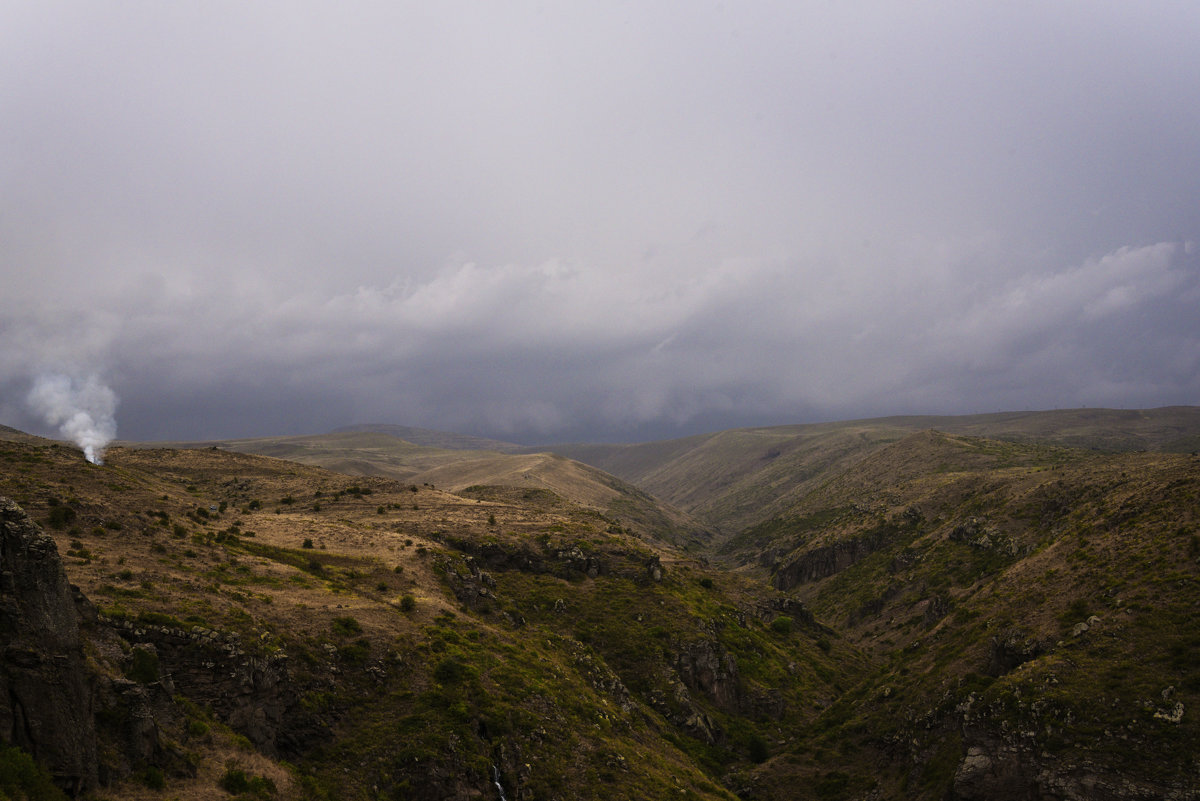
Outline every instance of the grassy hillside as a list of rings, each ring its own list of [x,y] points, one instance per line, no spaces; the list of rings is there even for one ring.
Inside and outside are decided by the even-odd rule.
[[[1022,442],[1052,444],[1110,452],[1150,450],[1184,453],[1200,450],[1200,407],[1169,407],[1149,410],[1086,409],[959,416],[907,416],[818,424],[732,430],[677,440],[629,445],[603,445],[555,446],[555,451],[605,470],[710,524],[727,536],[785,512],[818,487],[830,475],[837,474],[873,452],[917,431],[933,429],[949,433]]]
[[[162,443],[193,448],[216,447],[226,450],[270,456],[360,476],[380,476],[423,485],[428,484],[456,492],[475,486],[502,485],[532,490],[546,490],[602,512],[641,537],[660,540],[696,550],[711,538],[710,530],[693,517],[655,499],[639,489],[596,468],[549,453],[510,454],[487,451],[429,447],[406,441],[375,429],[409,430],[402,427],[374,426],[331,434],[217,441],[201,443]],[[443,441],[451,435],[438,435]]]
[[[1099,451],[1066,446],[1078,438],[1165,444],[1185,442],[1191,411],[1162,411],[1082,434],[1078,412],[1065,418],[1066,434],[1000,415],[956,424],[1024,428],[1020,439],[921,428],[911,419],[739,431],[658,444],[641,468],[693,508],[726,521],[727,535],[702,553],[675,548],[645,519],[637,527],[604,511],[604,475],[557,457],[436,451],[353,431],[317,443],[271,441],[291,457],[340,447],[339,459],[380,460],[385,453],[434,481],[356,475],[223,449],[114,449],[103,467],[86,464],[75,449],[37,439],[0,444],[0,494],[15,498],[55,537],[71,578],[102,611],[92,652],[99,668],[136,678],[146,692],[172,678],[176,705],[159,726],[172,754],[195,770],[165,769],[166,787],[154,787],[148,764],[126,763],[105,798],[217,797],[231,766],[276,788],[259,797],[348,798],[496,797],[495,776],[509,798],[920,799],[1200,797],[1194,766],[1200,738],[1200,458],[1183,453]],[[192,653],[256,676],[233,704],[208,683],[216,672],[186,661]],[[158,673],[137,661],[157,642]],[[634,466],[637,450],[614,450]]]
[[[1200,621],[1200,458],[1154,453],[1096,455],[1077,450],[924,432],[880,449],[850,470],[830,478],[789,515],[764,522],[726,543],[728,554],[769,574],[772,583],[803,602],[855,646],[871,654],[879,672],[837,702],[816,725],[817,735],[760,769],[763,784],[782,788],[781,775],[813,781],[828,775],[827,755],[835,749],[848,756],[837,772],[849,795],[871,768],[886,797],[931,797],[951,786],[961,798],[1033,797],[1053,791],[1071,797],[1162,797],[1174,790],[1193,798],[1197,788],[1188,771],[1200,746],[1200,724],[1188,711],[1200,704]]]
[[[0,494],[16,499],[56,539],[72,582],[100,609],[99,631],[117,631],[121,644],[95,633],[98,666],[127,674],[150,691],[170,679],[177,700],[158,729],[189,770],[128,763],[110,752],[116,783],[102,798],[218,797],[231,766],[277,789],[261,797],[355,798],[392,797],[438,798],[493,792],[493,765],[510,797],[613,798],[733,797],[722,782],[768,757],[781,730],[803,729],[864,662],[849,647],[818,647],[825,632],[780,595],[627,533],[611,519],[546,490],[479,486],[462,495],[391,479],[354,477],[291,462],[218,450],[112,449],[104,466],[89,465],[69,446],[8,442],[0,450]],[[235,659],[252,668],[253,697],[231,705],[228,690],[214,691],[209,660]],[[771,627],[787,610],[795,626]]]
[[[413,427],[388,424],[359,424],[335,429],[332,433],[348,433],[365,432],[385,434],[420,446],[444,449],[484,451],[493,451],[503,453],[513,453],[525,450],[522,446],[516,444],[493,439]]]

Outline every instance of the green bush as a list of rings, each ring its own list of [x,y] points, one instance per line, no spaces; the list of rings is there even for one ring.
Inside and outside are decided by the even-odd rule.
[[[1,747],[0,752],[0,798],[23,799],[30,801],[66,801],[66,796],[54,785],[49,773],[35,763],[31,756],[18,747]]]
[[[332,622],[331,626],[334,633],[340,636],[348,636],[362,633],[362,626],[354,617],[348,616],[336,617]]]
[[[270,779],[247,774],[242,768],[228,767],[218,784],[227,792],[236,796],[246,795],[256,798],[269,798],[274,796],[277,791],[275,784]]]
[[[133,681],[143,684],[150,684],[158,680],[159,665],[157,655],[152,651],[142,648],[135,648],[131,654],[132,660],[130,665],[126,672],[126,677]]]
[[[50,527],[59,530],[66,528],[76,517],[75,510],[68,506],[55,503],[50,509],[48,523]]]
[[[344,645],[338,648],[338,653],[340,658],[347,662],[358,664],[364,663],[370,654],[370,641],[365,638],[360,638],[352,643]]]
[[[447,685],[460,683],[472,673],[470,667],[455,657],[447,657],[438,663],[433,672],[434,678],[441,683]]]
[[[787,634],[792,631],[793,621],[791,617],[782,615],[775,618],[771,623],[771,629],[775,632],[781,634]]]
[[[145,769],[141,776],[141,780],[146,787],[156,790],[161,790],[165,788],[165,777],[161,769],[151,766]]]
[[[415,600],[412,595],[406,594],[400,599],[400,607],[403,612],[410,612],[414,610],[415,606]]]

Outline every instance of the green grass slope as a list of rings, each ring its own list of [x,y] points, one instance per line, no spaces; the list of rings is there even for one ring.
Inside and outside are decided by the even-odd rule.
[[[812,736],[759,772],[762,797],[849,798],[870,790],[885,797],[962,798],[1029,797],[1195,797],[1194,758],[1200,747],[1200,721],[1188,712],[1200,704],[1200,618],[1200,458],[1158,453],[1098,455],[1078,450],[925,432],[885,447],[808,496],[792,515],[768,521],[729,542],[729,548],[874,659],[877,673],[843,696],[818,720]],[[824,790],[797,796],[783,790],[796,780]],[[845,755],[831,772],[829,754]]]
[[[957,416],[908,416],[805,425],[739,429],[669,441],[629,445],[556,445],[554,451],[596,466],[693,515],[728,536],[784,512],[832,476],[877,450],[917,431],[933,429],[950,433],[1020,442],[1052,444],[1114,452],[1144,450],[1190,453],[1200,448],[1200,407],[1170,407],[1147,410],[1086,409]]]

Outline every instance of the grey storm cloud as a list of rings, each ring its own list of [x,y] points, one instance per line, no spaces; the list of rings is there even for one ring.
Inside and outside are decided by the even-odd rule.
[[[1192,41],[1200,16],[1193,4],[949,3],[518,3],[204,4],[11,3],[0,16],[0,423],[47,430],[27,397],[44,375],[104,380],[120,398],[119,431],[128,438],[190,438],[313,431],[360,421],[395,422],[535,441],[668,435],[703,428],[903,412],[963,412],[1078,405],[1147,406],[1197,402],[1200,392],[1200,149],[1200,58]]]

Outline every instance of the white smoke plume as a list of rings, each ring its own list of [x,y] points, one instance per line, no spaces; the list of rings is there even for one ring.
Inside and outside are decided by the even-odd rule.
[[[117,395],[94,374],[79,382],[63,374],[47,374],[38,377],[27,398],[28,405],[44,418],[49,425],[57,426],[60,433],[80,446],[87,460],[94,464],[103,464],[103,455],[106,447],[116,434],[115,412],[117,404]]]

